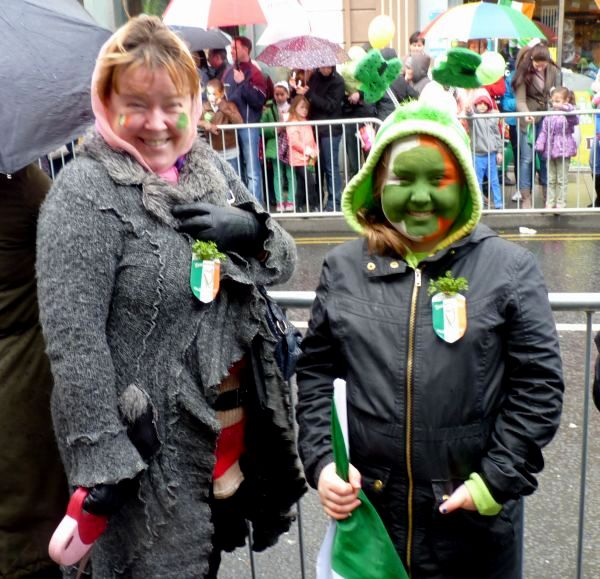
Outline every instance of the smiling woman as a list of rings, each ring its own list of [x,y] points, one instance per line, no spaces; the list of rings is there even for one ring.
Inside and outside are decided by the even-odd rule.
[[[111,520],[92,551],[93,573],[100,577],[217,577],[221,551],[243,546],[251,522],[254,550],[264,550],[291,526],[290,508],[305,490],[297,459],[289,413],[289,388],[276,364],[275,348],[265,323],[266,303],[259,287],[286,281],[293,271],[296,255],[292,239],[254,200],[226,160],[195,135],[200,111],[196,68],[187,47],[157,17],[139,16],[118,30],[102,48],[91,82],[96,126],[87,134],[75,160],[57,177],[39,216],[37,273],[41,318],[55,381],[52,408],[56,436],[70,485],[83,489],[85,511]],[[222,263],[193,256],[194,240],[214,243]],[[62,565],[70,562],[61,556],[60,532],[52,551]]]

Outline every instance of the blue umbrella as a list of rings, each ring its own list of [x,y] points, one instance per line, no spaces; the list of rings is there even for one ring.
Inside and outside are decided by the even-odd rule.
[[[100,27],[76,0],[2,0],[0,15],[0,125],[2,132],[0,143],[0,173],[12,173],[52,150],[81,135],[93,120],[90,98],[90,83],[96,57],[101,46],[112,32]]]

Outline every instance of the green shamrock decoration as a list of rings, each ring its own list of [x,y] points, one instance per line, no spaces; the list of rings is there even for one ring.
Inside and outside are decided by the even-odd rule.
[[[400,73],[401,67],[401,61],[396,57],[385,60],[378,49],[371,49],[357,64],[354,75],[357,80],[361,83],[360,90],[363,93],[365,102],[372,103],[379,101],[384,95],[386,91]]]
[[[460,277],[455,279],[451,271],[447,271],[445,275],[440,277],[436,280],[430,280],[428,290],[428,295],[431,296],[440,292],[450,296],[455,295],[456,293],[468,291],[469,287],[467,279],[463,277]]]

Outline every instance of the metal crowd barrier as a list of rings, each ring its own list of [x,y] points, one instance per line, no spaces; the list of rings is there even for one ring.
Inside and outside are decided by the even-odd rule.
[[[592,367],[592,318],[593,314],[600,311],[600,293],[549,293],[549,299],[553,312],[561,311],[580,312],[584,314],[586,319],[585,346],[583,421],[583,438],[581,455],[577,549],[576,554],[576,579],[582,579],[583,575],[584,526],[585,520],[586,486],[588,463],[588,449],[590,398]],[[310,309],[315,297],[315,292],[309,291],[269,291],[270,296],[284,309],[291,308]],[[303,579],[312,576],[312,570],[307,575],[303,535],[301,502],[298,506],[298,526],[300,569],[300,575]],[[249,547],[251,575],[253,579],[257,578],[253,552]],[[295,406],[291,403],[292,414]],[[524,534],[525,525],[521,526]]]
[[[340,213],[341,192],[364,163],[368,152],[360,130],[370,126],[375,132],[382,123],[377,117],[325,121],[262,123],[217,126],[221,133],[216,135],[199,132],[222,155],[227,159],[251,190],[252,175],[260,174],[261,187],[255,194],[270,213],[294,216],[321,216]],[[484,180],[482,190],[485,213],[535,212],[540,213],[598,212],[599,208],[589,207],[600,194],[600,142],[595,127],[600,126],[597,110],[581,110],[570,112],[545,111],[533,113],[497,113],[458,117],[469,130],[477,117],[490,117],[498,120],[503,142],[503,154],[513,160],[500,163],[499,180],[501,191],[501,205],[494,207],[490,180]],[[556,115],[579,116],[579,142],[576,156],[568,164],[568,189],[566,207],[545,209],[546,174],[544,161],[539,158],[530,164],[531,177],[532,209],[523,209],[519,188],[521,179],[519,169],[527,137],[525,117],[530,116],[539,119]],[[288,126],[312,126],[319,154],[313,165],[309,164],[299,169],[300,183],[292,170],[277,157],[267,158],[268,133],[274,132],[274,148],[278,151],[283,132]],[[58,172],[76,153],[72,142],[50,156],[39,160],[40,165],[53,179]],[[253,129],[255,153],[245,163],[241,152]],[[225,134],[235,131],[235,148],[225,151]],[[514,123],[513,142],[504,136],[510,123]],[[338,178],[328,179],[326,175],[331,166]],[[471,129],[473,152],[477,147],[477,137]],[[315,190],[310,189],[308,172],[313,176]],[[339,141],[333,138],[333,130],[340,130]],[[318,129],[324,127],[325,136],[319,136]],[[280,191],[280,200],[274,195]],[[542,126],[538,122],[536,131]]]

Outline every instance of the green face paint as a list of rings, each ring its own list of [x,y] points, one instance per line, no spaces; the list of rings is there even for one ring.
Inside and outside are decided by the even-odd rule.
[[[382,192],[382,208],[387,219],[400,233],[410,241],[414,250],[421,251],[428,249],[431,244],[441,240],[447,233],[460,213],[464,200],[461,173],[457,160],[434,137],[418,136],[401,140],[393,145],[386,183]]]
[[[127,116],[123,114],[120,114],[118,118],[118,123],[120,127],[126,127],[127,123]]]
[[[176,124],[176,128],[179,130],[183,130],[188,127],[189,122],[189,118],[187,114],[182,112],[183,113],[180,113]]]

